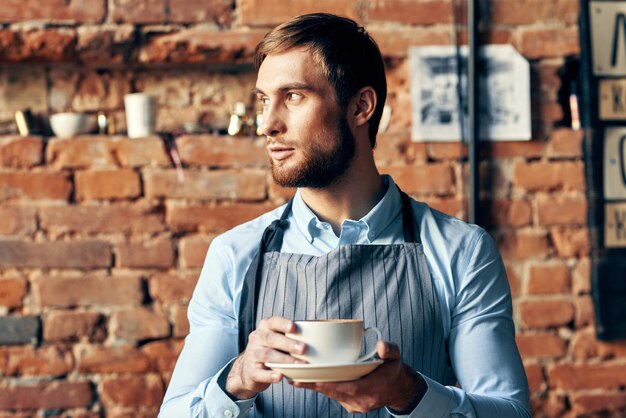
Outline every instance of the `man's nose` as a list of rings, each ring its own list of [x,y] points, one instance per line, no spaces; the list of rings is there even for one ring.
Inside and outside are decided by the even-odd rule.
[[[272,106],[268,106],[263,113],[263,121],[261,127],[261,129],[264,135],[270,137],[275,137],[281,134],[285,133],[286,126],[282,117],[281,118],[280,110]]]

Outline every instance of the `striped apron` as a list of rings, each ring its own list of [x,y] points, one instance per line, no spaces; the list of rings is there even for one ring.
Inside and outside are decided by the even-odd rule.
[[[273,222],[264,232],[258,253],[247,272],[244,283],[239,319],[239,352],[245,349],[249,333],[253,331],[263,317],[280,316],[295,320],[314,319],[363,319],[365,327],[375,326],[381,331],[385,340],[393,342],[399,346],[403,362],[442,384],[453,384],[455,380],[451,370],[444,337],[439,301],[435,292],[412,211],[409,197],[402,192],[402,204],[404,243],[389,245],[351,245],[341,246],[321,256],[281,253],[283,232],[289,225],[287,218],[291,209],[291,200],[280,218]],[[384,408],[366,414],[350,415],[337,402],[315,392],[297,389],[283,381],[273,385],[258,395],[250,415],[255,417],[298,418],[310,417],[331,418],[355,416],[378,417],[390,417]],[[373,341],[366,342],[366,351],[372,348]]]

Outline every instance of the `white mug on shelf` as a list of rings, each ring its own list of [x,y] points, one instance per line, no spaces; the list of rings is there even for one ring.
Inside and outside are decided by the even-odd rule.
[[[133,138],[137,138],[150,136],[155,132],[156,102],[155,97],[142,93],[132,93],[124,96],[125,109],[128,137]]]

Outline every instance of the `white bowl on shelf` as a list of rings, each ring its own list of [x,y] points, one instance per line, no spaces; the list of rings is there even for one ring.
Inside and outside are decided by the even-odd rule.
[[[80,134],[83,134],[89,132],[91,128],[90,118],[86,113],[64,112],[62,113],[58,113],[50,116],[50,125],[55,136],[59,138],[70,138]]]

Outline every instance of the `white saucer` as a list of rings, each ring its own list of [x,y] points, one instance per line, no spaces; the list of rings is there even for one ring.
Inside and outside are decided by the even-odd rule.
[[[379,365],[383,363],[383,360],[376,359],[362,362],[338,364],[295,364],[273,363],[265,363],[266,366],[282,374],[288,379],[295,382],[303,382],[307,383],[322,382],[338,382],[355,380],[375,370]]]

